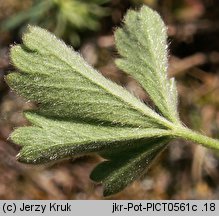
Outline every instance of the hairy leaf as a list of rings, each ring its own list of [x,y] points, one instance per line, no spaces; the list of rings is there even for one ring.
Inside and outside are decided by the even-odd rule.
[[[112,153],[108,151],[102,155],[110,160],[105,161],[98,165],[92,172],[90,178],[95,181],[103,183],[104,187],[104,195],[107,196],[111,195],[120,191],[123,189],[137,178],[141,177],[150,167],[155,158],[164,150],[169,140],[168,138],[161,138],[153,140],[146,140],[138,141],[135,146],[132,145],[125,149],[123,148],[114,149]]]
[[[167,77],[167,55],[166,32],[166,28],[159,15],[149,8],[147,7],[142,7],[140,12],[133,11],[129,11],[125,17],[124,22],[125,24],[123,28],[117,29],[115,33],[116,45],[118,50],[122,57],[116,61],[117,66],[134,77],[145,89],[150,96],[152,100],[159,110],[162,115],[171,121],[178,123],[179,121],[177,110],[177,93],[174,81],[174,79],[169,80]]]
[[[25,115],[28,120],[35,126],[22,127],[16,130],[11,136],[12,140],[23,147],[19,155],[19,160],[28,163],[42,163],[74,156],[78,156],[94,152],[101,152],[105,149],[108,153],[114,151],[118,151],[122,148],[128,149],[130,148],[135,149],[140,143],[144,142],[144,147],[148,137],[149,138],[165,137],[169,135],[169,131],[160,129],[146,129],[125,127],[107,126],[78,122],[53,119],[44,117],[32,112],[27,112]]]
[[[11,60],[18,72],[7,75],[7,81],[11,88],[27,99],[37,103],[38,109],[31,112],[26,112],[25,115],[32,125],[16,129],[11,135],[11,139],[22,147],[18,157],[21,162],[32,163],[36,164],[93,153],[98,153],[107,160],[97,166],[91,175],[92,180],[104,183],[104,195],[111,195],[121,190],[147,170],[152,162],[172,138],[186,134],[186,130],[178,132],[179,122],[177,111],[177,94],[174,81],[168,79],[166,73],[167,67],[166,36],[164,24],[157,14],[146,7],[142,7],[140,12],[129,11],[125,19],[125,26],[116,31],[116,43],[122,58],[116,61],[119,67],[136,78],[149,94],[158,109],[159,113],[149,107],[125,89],[107,79],[86,63],[81,56],[50,33],[38,27],[29,27],[27,32],[23,37],[23,44],[11,47]]]
[[[28,99],[40,103],[40,113],[44,115],[62,118],[74,119],[81,118],[85,120],[104,122],[108,123],[141,127],[164,127],[167,121],[145,105],[131,94],[123,88],[105,78],[86,63],[82,57],[53,36],[49,32],[37,27],[29,27],[29,31],[23,36],[24,46],[15,45],[11,50],[11,59],[13,63],[21,73],[11,73],[7,78],[9,85],[21,95]]]

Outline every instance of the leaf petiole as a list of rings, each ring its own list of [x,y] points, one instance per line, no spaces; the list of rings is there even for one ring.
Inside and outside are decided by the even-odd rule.
[[[177,138],[183,138],[183,139],[198,143],[208,148],[219,150],[219,140],[211,138],[197,132],[190,130],[190,129],[183,126],[178,126],[180,127],[176,127],[173,131],[173,135]]]

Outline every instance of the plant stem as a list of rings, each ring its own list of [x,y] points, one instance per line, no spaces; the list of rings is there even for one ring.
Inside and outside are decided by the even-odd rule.
[[[174,129],[174,135],[178,137],[179,138],[183,138],[190,141],[198,143],[208,148],[210,148],[214,149],[219,150],[219,140],[208,137],[197,132],[195,132],[185,127],[178,127]]]

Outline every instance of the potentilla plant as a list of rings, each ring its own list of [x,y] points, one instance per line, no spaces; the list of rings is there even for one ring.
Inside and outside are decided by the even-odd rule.
[[[9,74],[6,79],[10,87],[20,95],[27,99],[38,103],[38,109],[23,113],[32,125],[16,129],[10,136],[11,140],[22,147],[17,157],[20,162],[35,164],[40,164],[67,158],[76,157],[93,153],[97,153],[105,159],[91,172],[91,179],[103,184],[105,196],[117,193],[146,172],[152,163],[174,138],[180,138],[196,142],[208,148],[219,149],[219,141],[202,135],[187,128],[181,123],[177,109],[177,92],[174,79],[167,78],[167,59],[166,28],[159,15],[148,7],[144,6],[138,11],[130,10],[125,17],[123,27],[116,30],[115,34],[116,46],[121,57],[116,60],[116,65],[138,81],[148,94],[155,105],[155,110],[148,106],[122,87],[105,78],[93,68],[87,64],[79,54],[59,40],[53,35],[45,30],[38,27],[30,26],[23,37],[23,44],[12,46],[10,55],[11,60],[17,71]]]

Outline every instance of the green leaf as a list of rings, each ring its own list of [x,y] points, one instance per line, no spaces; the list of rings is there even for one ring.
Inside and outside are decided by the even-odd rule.
[[[71,48],[67,46],[50,33],[38,27],[29,26],[27,33],[23,37],[23,44],[12,46],[10,55],[11,60],[18,72],[9,74],[6,79],[11,88],[28,100],[35,101],[38,105],[38,110],[24,113],[26,117],[33,125],[16,129],[11,135],[11,139],[22,147],[17,159],[22,162],[38,164],[66,158],[79,156],[92,153],[98,153],[109,160],[99,165],[94,171],[91,177],[102,182],[105,188],[104,194],[107,195],[118,192],[134,180],[149,167],[154,158],[164,149],[167,143],[173,135],[171,130],[174,125],[168,120],[151,109],[125,89],[105,78],[85,62],[83,58]]]
[[[18,128],[12,133],[11,138],[15,143],[20,144],[22,148],[18,156],[19,161],[27,163],[45,163],[50,161],[79,156],[96,152],[102,155],[110,157],[110,169],[107,178],[103,181],[105,186],[106,194],[117,192],[122,189],[141,174],[144,168],[149,166],[153,158],[164,148],[164,144],[161,145],[159,139],[166,139],[172,136],[170,129],[173,124],[148,107],[126,90],[105,78],[99,73],[87,64],[82,57],[71,48],[67,46],[47,31],[37,27],[29,27],[27,32],[23,37],[23,45],[17,45],[11,48],[11,59],[18,72],[7,75],[7,81],[11,88],[28,100],[34,101],[38,103],[38,110],[34,112],[28,112],[24,115],[31,122],[33,126]],[[99,167],[105,167],[105,163]],[[118,162],[118,158],[122,158]],[[121,181],[117,180],[121,177]],[[117,187],[115,182],[118,182]]]
[[[110,81],[105,78],[86,63],[82,57],[64,44],[47,31],[37,27],[29,27],[28,32],[24,35],[23,40],[24,46],[15,45],[11,50],[11,60],[20,73],[12,73],[7,76],[7,80],[11,88],[27,99],[38,102],[40,105],[39,113],[44,115],[68,120],[81,119],[85,121],[92,121],[110,124],[116,124],[137,127],[165,128],[169,126],[169,122],[149,108],[125,89]]]
[[[139,12],[131,11],[126,15],[124,27],[116,31],[116,42],[121,58],[117,60],[117,65],[135,78],[149,94],[159,113],[152,109],[135,97],[128,91],[107,79],[86,63],[81,56],[50,33],[38,27],[29,27],[27,32],[23,37],[23,44],[12,47],[10,55],[12,62],[18,72],[9,74],[6,79],[11,88],[27,99],[37,103],[38,109],[30,112],[26,112],[25,115],[32,125],[16,129],[11,135],[11,139],[22,147],[18,157],[21,162],[37,164],[94,153],[99,154],[107,160],[98,165],[91,174],[91,178],[98,182],[102,182],[104,186],[104,195],[109,195],[118,192],[144,173],[151,165],[154,160],[165,148],[172,139],[178,137],[201,143],[202,145],[219,150],[219,141],[199,134],[184,127],[180,123],[177,111],[177,93],[174,80],[167,77],[166,29],[160,17],[152,10],[144,6]]]
[[[110,160],[105,161],[98,165],[92,172],[90,176],[91,179],[97,182],[101,182],[104,186],[104,196],[108,196],[113,194],[119,192],[136,179],[140,177],[145,174],[145,173],[150,167],[155,158],[164,150],[169,140],[168,138],[161,138],[157,139],[139,140],[134,145],[127,146],[125,150],[121,148],[113,149],[113,153],[108,151],[102,155]]]
[[[28,32],[23,38],[24,46],[16,45],[11,50],[11,59],[13,63],[19,71],[19,73],[12,73],[7,76],[7,80],[11,88],[28,99],[39,103],[39,107],[38,114],[28,114],[25,116],[36,126],[30,127],[24,127],[16,130],[11,136],[13,141],[23,146],[19,156],[19,160],[28,163],[42,163],[67,157],[80,155],[101,150],[114,148],[122,143],[129,141],[129,142],[148,137],[159,136],[165,136],[169,133],[165,130],[153,128],[165,128],[166,120],[147,107],[126,90],[105,78],[86,63],[82,57],[46,31],[36,27],[30,27]]]
[[[145,147],[145,142],[149,139],[160,137],[165,137],[169,135],[169,131],[160,129],[146,129],[125,127],[109,126],[98,125],[90,123],[90,124],[75,121],[59,120],[38,115],[37,113],[30,112],[26,112],[25,116],[34,126],[22,127],[17,129],[12,133],[11,138],[15,143],[19,144],[24,148],[22,148],[18,157],[19,161],[27,163],[45,163],[51,161],[75,156],[79,156],[90,153],[107,151],[108,153],[116,151],[117,152],[123,149],[135,150],[140,143],[144,143],[144,149]]]
[[[117,29],[115,33],[116,45],[121,57],[121,58],[116,61],[117,66],[135,78],[147,92],[162,115],[169,120],[178,124],[179,120],[177,109],[177,94],[174,79],[167,79],[167,60],[166,27],[158,14],[154,11],[147,7],[142,7],[139,12],[133,11],[129,11],[125,17],[124,22],[124,27]]]

